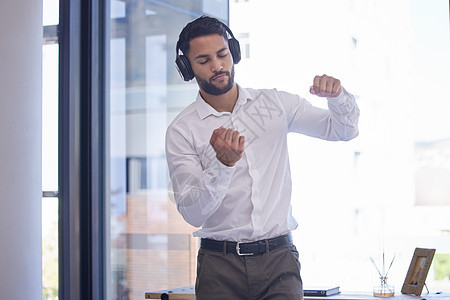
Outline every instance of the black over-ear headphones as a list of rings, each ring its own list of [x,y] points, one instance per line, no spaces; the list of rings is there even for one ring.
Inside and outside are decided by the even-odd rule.
[[[188,59],[184,54],[179,54],[180,49],[179,47],[180,41],[178,41],[176,47],[176,59],[175,61],[177,69],[180,75],[185,81],[189,81],[194,78],[194,74],[192,68]],[[228,45],[233,59],[234,64],[238,64],[241,59],[241,55],[240,46],[238,40],[234,36],[231,30],[226,25],[222,23],[222,24],[231,37],[228,41]]]

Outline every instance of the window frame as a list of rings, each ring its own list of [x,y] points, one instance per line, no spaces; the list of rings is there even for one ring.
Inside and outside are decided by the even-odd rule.
[[[105,260],[108,256],[105,252],[105,198],[108,181],[105,177],[107,164],[105,152],[106,127],[105,110],[107,67],[105,63],[107,53],[105,36],[108,26],[106,22],[109,12],[109,1],[76,0],[70,1],[60,0],[60,22],[58,26],[59,44],[59,162],[59,274],[59,299],[106,299]]]

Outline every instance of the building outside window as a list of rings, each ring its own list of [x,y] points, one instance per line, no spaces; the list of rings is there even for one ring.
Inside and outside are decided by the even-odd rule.
[[[187,224],[178,213],[173,200],[167,192],[170,188],[164,146],[165,130],[170,121],[196,97],[197,84],[182,82],[175,68],[175,47],[179,33],[186,23],[204,14],[208,14],[228,23],[228,1],[216,1],[208,0],[192,2],[178,1],[137,1],[111,1],[110,76],[109,122],[110,126],[110,164],[111,192],[109,203],[109,247],[110,255],[109,274],[111,281],[109,288],[113,299],[142,299],[146,291],[156,290],[195,284],[197,240],[192,237],[193,227]]]

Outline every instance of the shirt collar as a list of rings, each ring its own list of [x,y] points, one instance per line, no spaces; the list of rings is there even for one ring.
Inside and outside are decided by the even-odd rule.
[[[202,120],[211,115],[220,116],[226,114],[230,114],[227,112],[218,112],[211,106],[207,103],[205,101],[201,96],[200,92],[198,92],[195,104],[195,107],[199,115]],[[244,88],[243,88],[237,84],[239,95],[234,109],[236,110],[238,104],[240,106],[247,104],[248,100],[252,100],[252,98],[248,90]]]

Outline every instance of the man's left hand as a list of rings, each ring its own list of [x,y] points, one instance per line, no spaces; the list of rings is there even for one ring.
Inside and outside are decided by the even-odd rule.
[[[342,87],[340,81],[340,80],[324,74],[325,75],[319,76],[315,76],[313,84],[314,85],[310,87],[310,93],[320,97],[328,97],[330,98],[339,96],[342,91]]]

